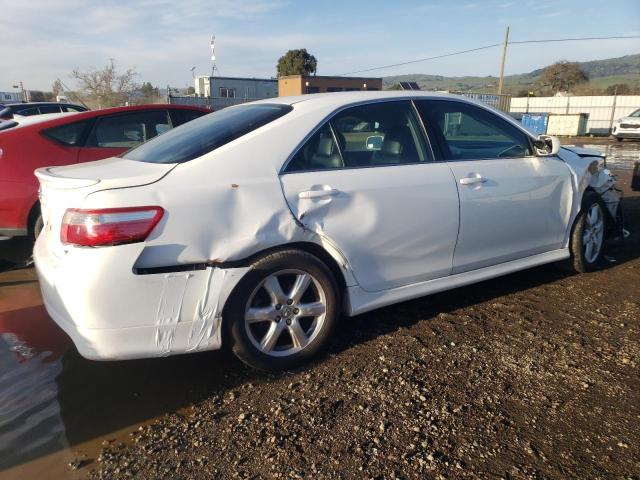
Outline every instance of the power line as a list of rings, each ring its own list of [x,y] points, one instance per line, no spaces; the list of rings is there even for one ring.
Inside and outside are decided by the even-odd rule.
[[[339,76],[343,76],[357,74],[377,70],[390,68],[412,64],[437,59],[459,55],[497,47],[503,43],[497,43],[476,48],[458,51],[440,55],[391,64],[380,66],[339,74]],[[550,43],[577,41],[605,40],[622,39],[639,39],[640,35],[632,36],[618,36],[596,37],[580,37],[574,38],[552,39],[529,40],[519,41],[509,41],[508,44]]]
[[[338,76],[348,75],[382,69],[422,62],[426,61],[468,53],[492,48],[502,45],[499,43],[496,44],[488,45],[472,49],[454,52],[449,53],[436,56],[429,57],[393,64],[365,69],[357,71],[340,74]]]

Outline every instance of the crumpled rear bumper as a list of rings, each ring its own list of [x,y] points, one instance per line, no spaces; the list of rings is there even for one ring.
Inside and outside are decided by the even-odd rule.
[[[135,274],[132,267],[142,248],[141,244],[99,248],[75,248],[61,258],[49,251],[45,236],[41,235],[35,244],[34,257],[45,307],[53,319],[71,338],[83,357],[98,360],[110,360],[165,356],[174,354],[216,349],[221,347],[221,325],[224,302],[247,268],[223,269],[210,267],[202,270],[142,275]]]

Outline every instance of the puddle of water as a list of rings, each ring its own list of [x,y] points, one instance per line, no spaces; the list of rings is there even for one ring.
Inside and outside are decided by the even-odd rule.
[[[164,414],[184,410],[216,393],[248,380],[255,374],[220,352],[209,352],[165,358],[116,362],[97,362],[84,359],[76,351],[67,335],[50,319],[42,305],[39,289],[33,269],[0,272],[0,479],[53,478],[78,479],[92,467],[91,463],[78,471],[73,471],[67,466],[70,461],[79,458],[95,461],[103,441],[128,441],[130,432]]]
[[[609,169],[626,170],[632,170],[635,162],[640,161],[640,142],[636,142],[626,141],[617,143],[597,144],[591,144],[587,141],[583,143],[576,143],[575,146],[594,149],[604,153],[607,157],[607,165]]]

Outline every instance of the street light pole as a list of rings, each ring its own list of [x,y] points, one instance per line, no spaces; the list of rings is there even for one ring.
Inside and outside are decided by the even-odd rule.
[[[21,80],[18,85],[13,85],[13,88],[20,88],[22,99],[23,102],[27,102],[28,101],[26,92],[24,88],[23,83]]]
[[[510,29],[508,25],[506,28],[505,38],[503,48],[502,58],[500,72],[498,91],[498,95],[503,93],[504,73],[504,69],[506,61],[507,48],[508,44],[509,36],[509,31]]]

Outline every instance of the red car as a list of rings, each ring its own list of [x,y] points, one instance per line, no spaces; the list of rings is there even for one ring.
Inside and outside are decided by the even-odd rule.
[[[165,131],[211,112],[207,109],[190,106],[157,104],[126,107],[119,107],[79,113],[59,114],[51,117],[26,121],[21,125],[9,120],[0,123],[0,238],[31,235],[37,237],[42,225],[38,200],[38,182],[33,172],[37,168],[45,166],[59,166],[102,159],[118,155]]]

